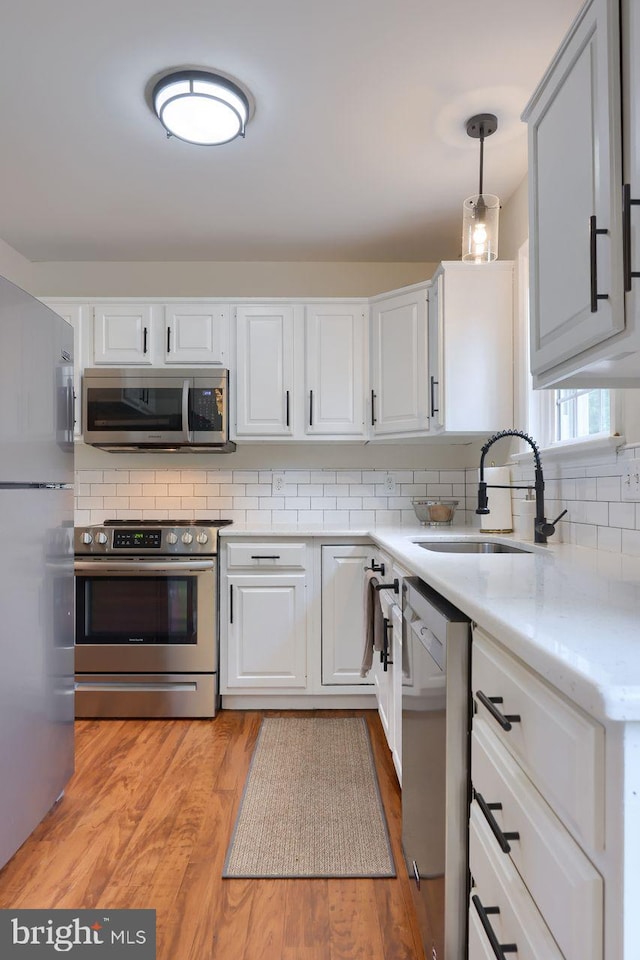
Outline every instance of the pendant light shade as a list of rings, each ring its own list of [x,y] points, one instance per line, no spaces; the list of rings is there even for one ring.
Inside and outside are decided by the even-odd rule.
[[[226,143],[240,136],[244,137],[249,113],[249,102],[243,91],[231,81],[212,72],[196,70],[182,70],[165,76],[155,85],[152,95],[153,108],[168,134],[190,143],[205,145],[216,145]]]
[[[484,263],[498,259],[498,240],[500,200],[496,195],[483,193],[483,163],[484,139],[494,133],[498,124],[494,114],[478,114],[467,121],[466,129],[469,136],[480,141],[479,189],[477,194],[467,198],[463,204],[462,260],[466,262]]]

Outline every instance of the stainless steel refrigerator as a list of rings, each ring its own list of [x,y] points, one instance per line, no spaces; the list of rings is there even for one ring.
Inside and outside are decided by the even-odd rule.
[[[0,279],[0,868],[7,862],[59,798],[74,769],[73,508],[73,331],[68,323],[8,280]]]

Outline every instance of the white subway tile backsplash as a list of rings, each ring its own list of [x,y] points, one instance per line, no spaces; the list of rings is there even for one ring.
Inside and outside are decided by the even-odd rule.
[[[640,556],[640,530],[622,530],[622,553],[630,554],[634,556]]]
[[[616,528],[623,528],[634,529],[635,525],[636,506],[632,503],[618,502],[609,504],[609,526]]]
[[[477,527],[479,522],[475,512],[478,470],[476,465],[465,469],[419,470],[373,468],[361,469],[266,470],[194,469],[113,469],[76,471],[76,524],[99,523],[106,519],[155,519],[208,517],[284,527],[302,523],[356,528],[395,524],[416,525],[416,519],[410,500],[414,497],[452,497],[459,500],[456,520]],[[629,552],[640,555],[640,505],[621,501],[621,478],[626,452],[621,458],[614,455],[588,467],[559,462],[544,463],[546,516],[553,517],[566,508],[569,514],[559,525],[555,539],[612,552]],[[513,484],[533,483],[533,463],[512,465]],[[285,488],[274,495],[272,483],[274,472],[284,475]],[[518,503],[525,491],[513,490],[514,520],[517,534]],[[389,496],[383,483],[388,474],[396,481],[395,494]]]
[[[622,544],[622,531],[616,528],[599,526],[597,529],[597,549],[611,552],[620,553]]]
[[[619,501],[621,498],[621,483],[620,476],[606,476],[596,478],[597,499],[603,501]]]
[[[259,481],[259,471],[241,471],[233,470],[233,482],[239,484],[257,484]]]

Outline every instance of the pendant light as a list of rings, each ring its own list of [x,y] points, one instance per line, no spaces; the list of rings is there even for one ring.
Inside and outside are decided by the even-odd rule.
[[[494,261],[498,255],[498,228],[500,201],[498,196],[483,193],[483,168],[484,140],[496,131],[498,124],[496,115],[484,113],[472,116],[466,123],[466,131],[469,137],[480,140],[479,188],[478,194],[467,198],[463,205],[462,261],[480,263]]]
[[[212,72],[200,70],[182,70],[168,74],[157,82],[152,92],[152,101],[155,112],[167,131],[167,136],[172,136],[190,143],[202,145],[216,145],[226,143],[240,136],[244,137],[249,113],[248,98],[238,85],[226,78]]]

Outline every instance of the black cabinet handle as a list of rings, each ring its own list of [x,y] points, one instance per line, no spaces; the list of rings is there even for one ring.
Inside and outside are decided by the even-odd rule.
[[[590,309],[592,313],[597,312],[597,300],[608,300],[608,294],[598,294],[597,289],[597,235],[608,235],[608,230],[604,228],[597,228],[596,221],[596,215],[591,215],[589,223],[590,247]]]
[[[280,559],[280,555],[251,555],[251,557],[250,558],[254,560],[259,559],[270,559],[275,560]]]
[[[509,732],[512,728],[512,723],[521,722],[521,715],[505,715],[500,712],[495,705],[503,703],[503,697],[487,697],[482,691],[478,690],[475,695],[504,730]]]
[[[511,850],[508,840],[519,840],[520,836],[518,832],[514,832],[504,833],[493,815],[492,810],[502,810],[502,803],[487,803],[483,797],[478,791],[474,790],[474,797],[480,808],[501,849],[504,853],[509,854]]]
[[[632,270],[631,245],[631,207],[635,205],[640,205],[640,200],[631,198],[631,188],[629,183],[623,184],[623,260],[624,288],[625,292],[630,292],[632,287],[632,279],[640,277],[640,272]]]
[[[148,344],[148,328],[145,326],[143,329],[143,354],[147,354]]]
[[[233,624],[233,586],[234,585],[230,584],[229,589],[229,622]]]
[[[393,665],[393,660],[389,658],[389,625],[390,621],[385,617],[383,620],[383,648],[381,652],[381,661],[383,665],[383,671],[387,673],[388,665]]]
[[[310,390],[309,395],[309,426],[313,426],[313,390]]]
[[[286,426],[289,427],[290,425],[290,392],[288,389],[286,392]]]
[[[375,412],[375,403],[376,395],[374,390],[372,388],[371,393],[371,426],[375,425],[376,421]]]
[[[439,381],[432,376],[431,375],[430,382],[430,398],[431,416],[434,416],[435,413],[439,412],[439,408],[435,408],[435,386],[439,386]]]
[[[472,902],[477,912],[492,949],[497,960],[505,960],[505,954],[517,952],[517,944],[500,944],[489,919],[489,914],[500,914],[499,907],[484,907],[477,895],[472,895]]]
[[[370,567],[365,567],[365,570],[370,570],[374,572],[379,572],[383,577],[385,573],[385,567],[384,563],[376,564],[374,560],[372,559]]]
[[[395,577],[393,583],[379,584],[374,584],[374,589],[378,591],[388,589],[392,589],[395,594],[399,594],[399,579]]]
[[[171,353],[171,328],[167,326],[167,353]]]

